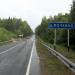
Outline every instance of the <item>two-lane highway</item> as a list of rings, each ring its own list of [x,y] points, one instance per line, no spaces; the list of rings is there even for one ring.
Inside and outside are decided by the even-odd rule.
[[[17,43],[12,44],[1,47],[0,48],[0,75],[25,75],[27,69],[28,61],[29,63],[30,54],[32,49],[34,37],[32,36],[33,37],[28,38],[30,39],[22,40]]]

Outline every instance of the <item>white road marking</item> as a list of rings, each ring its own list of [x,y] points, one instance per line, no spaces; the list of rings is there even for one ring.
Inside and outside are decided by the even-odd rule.
[[[30,57],[28,65],[27,70],[25,75],[29,75],[30,68],[32,56],[33,54],[34,45],[35,43],[33,41],[33,45]]]
[[[19,44],[13,47],[8,49],[8,50],[1,52],[0,54],[2,54],[12,50],[14,48],[20,45],[25,43],[26,42]]]

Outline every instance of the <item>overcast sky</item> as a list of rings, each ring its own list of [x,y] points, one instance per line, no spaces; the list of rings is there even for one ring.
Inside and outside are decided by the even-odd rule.
[[[33,30],[35,29],[37,25],[39,25],[43,16],[47,16],[47,17],[55,15],[58,13],[67,13],[65,12],[69,13],[72,2],[72,0],[0,0],[0,18],[8,18],[9,16],[12,17],[22,18],[23,20],[27,20],[29,24]]]

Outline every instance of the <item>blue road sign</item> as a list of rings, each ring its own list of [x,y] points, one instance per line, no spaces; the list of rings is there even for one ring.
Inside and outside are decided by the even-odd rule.
[[[48,24],[48,28],[57,29],[75,29],[75,23],[70,23],[58,22],[51,22]]]

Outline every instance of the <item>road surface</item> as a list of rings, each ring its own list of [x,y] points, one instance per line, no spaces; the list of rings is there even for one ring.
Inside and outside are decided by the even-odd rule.
[[[32,50],[33,48],[32,52],[33,50],[32,55],[30,66],[29,75],[41,75],[40,62],[40,60],[36,49],[35,40],[34,41],[33,46]]]
[[[34,37],[33,36],[29,38],[24,40],[24,39],[17,42],[8,44],[9,45],[0,46],[0,75],[25,75],[26,73],[27,67],[29,60],[32,48],[33,44]]]

